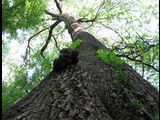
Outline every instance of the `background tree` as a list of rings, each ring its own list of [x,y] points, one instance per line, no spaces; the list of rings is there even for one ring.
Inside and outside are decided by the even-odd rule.
[[[78,83],[72,84],[78,87],[76,90],[82,91],[82,92],[89,91],[92,93],[90,89],[94,88],[97,91],[96,94],[90,94],[94,96],[94,100],[99,101],[100,100],[100,103],[94,102],[95,105],[103,106],[99,104],[103,104],[105,111],[110,113],[103,114],[102,109],[97,108],[89,105],[89,103],[85,104],[87,108],[84,110],[86,113],[81,114],[84,117],[88,117],[88,119],[94,119],[92,117],[96,115],[94,109],[100,110],[99,115],[97,114],[97,118],[113,118],[114,119],[125,119],[135,118],[152,119],[155,113],[159,111],[157,105],[160,105],[157,102],[154,102],[153,106],[153,101],[157,101],[157,93],[150,85],[144,87],[140,86],[141,82],[136,82],[136,88],[133,83],[125,83],[124,80],[126,77],[132,78],[134,82],[136,81],[136,78],[143,79],[138,77],[137,73],[133,75],[125,71],[130,71],[126,64],[121,67],[126,69],[121,73],[122,69],[118,70],[115,69],[114,62],[114,59],[117,59],[120,68],[123,61],[116,57],[122,57],[131,60],[129,63],[133,64],[134,61],[137,67],[136,69],[142,68],[142,77],[144,74],[146,69],[149,69],[146,71],[153,70],[158,71],[157,64],[158,57],[158,45],[157,36],[145,34],[141,36],[137,28],[135,28],[135,24],[132,25],[133,21],[136,21],[135,18],[138,19],[137,21],[139,22],[137,26],[142,27],[142,24],[138,18],[139,16],[132,16],[132,14],[130,15],[130,5],[134,5],[135,8],[138,9],[140,2],[128,3],[120,1],[119,3],[113,1],[102,1],[96,9],[83,7],[84,8],[79,10],[84,10],[84,12],[80,11],[79,17],[84,17],[77,20],[78,22],[83,22],[89,32],[94,28],[93,34],[97,31],[100,25],[115,32],[119,38],[116,42],[111,44],[108,42],[112,40],[108,40],[106,38],[100,39],[101,42],[104,43],[109,49],[107,50],[112,53],[108,53],[107,51],[98,51],[99,57],[110,66],[103,65],[107,68],[112,68],[114,72],[117,71],[115,74],[110,74],[112,79],[108,78],[106,75],[99,73],[101,69],[89,72],[91,68],[99,68],[99,66],[104,66],[99,64],[101,64],[101,62],[96,63],[91,61],[99,61],[95,54],[98,48],[106,49],[92,35],[83,33],[79,34],[78,38],[82,39],[83,41],[77,49],[80,55],[79,58],[78,66],[72,66],[65,71],[75,70],[74,75],[78,75],[75,69],[77,68],[77,71],[81,72],[82,74],[86,72],[86,69],[89,73],[83,78],[84,81],[86,79],[87,82],[80,87]],[[51,15],[54,20],[59,20],[51,25],[51,27],[48,27],[45,20],[41,18],[42,22],[45,22],[42,24],[38,20],[41,16],[40,14],[34,16],[35,24],[34,31],[38,33],[29,38],[25,56],[24,56],[24,62],[25,64],[20,67],[20,66],[13,65],[15,73],[14,77],[10,78],[11,85],[8,86],[5,82],[3,82],[3,105],[8,104],[8,107],[19,99],[19,96],[24,96],[26,93],[30,92],[33,87],[38,85],[40,80],[42,80],[49,73],[52,67],[51,61],[56,58],[53,56],[53,53],[57,54],[58,50],[61,49],[60,45],[63,45],[64,48],[66,43],[60,44],[57,45],[56,37],[60,36],[63,37],[63,33],[65,29],[61,31],[64,25],[57,26],[61,21],[64,21],[74,42],[73,36],[72,36],[72,30],[69,25],[71,25],[70,21],[68,24],[66,20],[67,18],[73,22],[74,19],[69,19],[66,14],[61,16],[47,11],[45,13]],[[11,30],[11,36],[16,38],[16,28],[20,28],[27,31],[33,32],[31,28],[32,25],[28,27],[27,24],[21,24],[21,27],[18,27],[18,24],[20,24],[22,21],[20,18],[24,16],[20,14],[19,17],[16,18],[18,21],[14,25],[17,27],[3,27],[14,22],[9,23],[9,19],[15,20],[15,18],[13,18],[14,14],[17,14],[13,12],[13,14],[11,18],[4,17],[2,29],[5,33]],[[32,50],[30,42],[35,36],[40,34],[49,28],[49,36],[44,40],[45,42],[44,47],[38,39],[39,46],[42,47],[40,53],[39,50],[35,50],[40,47],[37,46]],[[13,6],[10,6],[9,2],[5,1],[3,3],[3,15],[7,15],[8,10],[16,9],[21,7],[19,3],[13,2]],[[25,117],[21,113],[28,108],[22,107],[24,105],[22,101],[17,103],[15,106],[21,106],[22,108],[17,107],[17,113],[16,112],[12,114],[13,117],[19,114],[20,119],[22,117]],[[44,8],[42,8],[39,5],[32,3],[32,1],[23,1],[25,3],[25,7],[22,7],[23,10],[26,7],[27,10],[25,12],[28,13],[30,10],[27,9],[28,6],[34,9],[34,6],[39,6],[38,9],[44,12]],[[54,52],[44,52],[45,49],[49,48],[47,47],[51,39],[52,36],[55,42],[56,47]],[[149,99],[149,97],[144,97],[144,93],[148,92],[145,90],[140,92],[141,88],[148,88],[148,90],[153,91],[152,94],[155,92],[154,99]],[[126,18],[126,22],[129,26],[124,27],[122,23],[121,27],[116,24],[115,19],[124,21],[124,18],[126,15],[131,16]],[[97,88],[92,86],[93,79],[90,85],[88,80],[92,80],[87,77],[91,76],[91,78],[97,77],[97,86],[100,87],[98,90]],[[119,113],[120,116],[122,113],[118,110],[122,106],[124,107],[124,103],[126,103],[126,108],[123,108],[122,112],[127,110],[130,112],[123,113],[123,116],[120,118],[112,113]],[[110,101],[114,99],[119,100],[117,102],[122,100],[122,105],[112,103],[111,106],[108,105]],[[50,82],[48,82],[53,76],[51,74],[46,78],[46,83],[41,83],[42,86],[47,83],[47,86]],[[30,94],[30,97],[22,99],[28,102],[33,102],[31,106],[36,104],[30,98],[32,95]],[[113,98],[107,95],[109,89],[111,89],[114,96]],[[64,117],[67,113],[62,112],[62,115],[59,112],[53,115],[59,114],[59,117]],[[134,107],[129,110],[129,103],[136,107],[141,108],[141,110],[135,108]],[[31,77],[29,75],[29,68],[35,71]],[[137,115],[132,116],[131,111],[138,110]],[[115,24],[118,26],[117,30],[114,30],[113,27],[109,27]],[[68,115],[73,117],[77,112],[72,111],[70,110],[70,113],[76,113]],[[114,89],[115,86],[116,85],[122,89],[123,88],[122,92],[120,92],[122,90]],[[54,36],[51,34],[53,27],[57,34],[54,34]],[[91,57],[88,58],[89,61],[87,62],[87,59],[85,59],[85,56],[95,56],[93,58]],[[126,95],[128,96],[128,100],[124,102],[124,97]],[[117,91],[116,93],[120,92],[120,95],[114,95],[114,90]],[[141,96],[143,96],[144,100],[139,99],[139,91]],[[73,109],[81,110],[82,108],[76,108],[73,103]],[[104,67],[101,68],[103,73],[107,72]],[[61,87],[67,83],[57,83],[58,86],[60,84]],[[85,47],[84,43],[88,44],[87,49],[81,49]],[[105,78],[111,85],[108,86],[108,83],[101,78]],[[40,111],[37,109],[39,112],[38,114],[43,111],[44,107],[37,107],[43,109]],[[68,73],[68,79],[74,77]],[[38,31],[41,26],[46,28]],[[87,37],[92,41],[86,42]],[[26,56],[29,54],[35,54],[30,57]],[[87,84],[89,88],[82,88]],[[46,97],[45,95],[38,95],[39,97]],[[108,63],[106,56],[111,60]],[[15,96],[14,100],[8,97]],[[56,83],[53,85],[56,89],[60,89],[56,87]],[[70,95],[73,89],[68,93],[65,94]],[[72,97],[69,99],[69,102],[73,101]],[[95,72],[97,76],[92,76],[93,73]],[[71,5],[79,5],[76,2]],[[85,101],[87,97],[82,95]],[[32,93],[32,94],[37,91],[38,87]],[[108,73],[112,73],[111,69],[108,71]],[[27,113],[29,119],[31,114]],[[151,40],[148,37],[156,38]],[[81,92],[74,92],[80,95]],[[107,106],[112,110],[108,111]],[[39,26],[35,30],[35,25]],[[31,16],[25,19],[31,19]],[[81,100],[74,97],[75,100]],[[67,101],[63,101],[62,103],[67,103]],[[41,54],[45,59],[40,57]],[[44,3],[40,3],[42,7]],[[112,86],[116,79],[116,83]],[[137,76],[133,79],[132,76]],[[106,95],[101,94],[106,92]],[[10,93],[10,96],[5,93]],[[47,118],[45,115],[42,118]],[[55,1],[59,5],[59,3],[56,0]],[[59,80],[64,79],[60,77]],[[17,70],[20,74],[17,74]],[[77,77],[77,80],[81,78]],[[101,88],[103,82],[103,88]],[[7,99],[10,101],[7,103]],[[21,102],[23,105],[19,105]],[[146,102],[148,99],[149,103]],[[86,54],[86,52],[91,54]],[[117,56],[115,56],[116,51]],[[50,54],[52,54],[53,59]],[[90,63],[90,65],[85,63]],[[137,65],[137,63],[142,63]],[[62,75],[66,73],[61,73]],[[57,90],[52,90],[56,92]],[[58,116],[55,117],[56,120]],[[143,27],[146,29],[143,24]],[[14,81],[11,79],[14,78]],[[148,96],[151,96],[149,93]],[[107,101],[107,98],[110,100]],[[152,108],[149,109],[149,106]],[[126,7],[126,9],[122,9]],[[106,12],[108,15],[106,16]],[[38,93],[33,95],[37,95]],[[61,107],[65,107],[60,105]],[[33,5],[32,7],[29,6]],[[83,109],[86,107],[84,106]],[[14,108],[15,111],[16,107]],[[122,15],[122,18],[120,17]],[[91,25],[88,26],[91,23]],[[33,42],[36,43],[36,41]],[[84,55],[82,53],[85,53]],[[103,59],[105,57],[106,59]],[[121,83],[123,81],[123,84]],[[150,89],[148,88],[150,86]],[[46,87],[43,87],[45,89]],[[10,90],[7,90],[9,88]],[[88,97],[91,98],[91,96]],[[80,104],[79,102],[77,104]],[[94,109],[91,109],[93,107]],[[10,109],[12,111],[13,109]]]

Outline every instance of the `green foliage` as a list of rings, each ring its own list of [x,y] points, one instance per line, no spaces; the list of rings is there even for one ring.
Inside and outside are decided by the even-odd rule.
[[[109,56],[110,61],[114,61],[118,58],[115,56],[115,52],[113,51],[112,51]]]
[[[123,86],[121,82],[118,80],[117,80],[116,84],[118,87],[122,87]]]
[[[101,50],[98,50],[97,53],[98,53],[97,57],[100,57],[102,61],[103,61],[110,64],[110,65],[115,67],[119,69],[122,69],[121,64],[122,64],[126,61],[120,59],[119,57],[116,57],[116,55],[114,51],[108,52],[110,51],[104,50],[104,52],[101,48]]]
[[[111,62],[110,61],[108,55],[110,52],[106,50],[103,51],[102,49],[100,50],[98,50],[97,53],[98,53],[97,57],[100,57],[102,61],[106,62],[107,63]]]
[[[117,76],[117,77],[120,81],[127,80],[127,76],[126,78],[124,73],[119,73]]]
[[[44,13],[44,10],[46,6],[45,2],[44,2],[40,0],[31,0],[33,1],[27,0],[13,0],[12,2],[8,0],[5,0],[5,1],[2,6],[2,32],[6,32],[11,34],[11,36],[15,37],[17,33],[16,32],[17,29],[21,29],[25,30],[26,29],[33,28],[41,22],[41,17]]]
[[[6,82],[3,81],[2,90],[2,108],[3,112],[5,110],[14,104],[21,98],[23,97],[35,87],[39,84],[44,77],[52,70],[53,64],[52,66],[53,60],[57,57],[52,54],[50,56],[46,51],[45,53],[46,59],[41,58],[39,52],[37,52],[31,56],[30,61],[26,61],[26,65],[28,64],[27,68],[25,67],[16,66],[15,64],[10,64],[10,73],[11,71],[12,75],[11,74]],[[52,53],[55,52],[55,50],[53,50]]]
[[[13,78],[10,77],[8,81],[9,82],[6,82],[2,81],[2,111],[6,110],[9,106],[10,107],[21,98],[26,95],[26,92],[24,87],[26,83],[27,79],[25,78],[27,77],[25,71],[22,67],[17,67],[14,69],[12,70],[16,72],[14,73]]]
[[[115,51],[110,52],[106,50],[103,51],[102,49],[100,50],[98,50],[97,53],[98,53],[97,57],[100,57],[102,61],[103,61],[110,64],[110,65],[115,67],[116,69],[117,67],[118,73],[117,78],[118,80],[116,81],[116,85],[121,88],[125,89],[127,88],[124,88],[123,83],[122,85],[122,81],[128,80],[128,79],[122,71],[122,66],[121,66],[124,62],[124,60],[120,60],[120,58],[115,56],[117,55],[113,52]],[[135,106],[139,108],[143,108],[144,107],[143,104],[140,104],[136,101],[131,102],[130,104]],[[132,87],[129,91],[131,94],[135,92],[136,90],[137,92],[137,87]],[[127,95],[129,95],[126,91],[126,90],[125,91]]]
[[[134,101],[131,103],[130,104],[135,106],[139,108],[143,108],[144,107],[143,104],[138,103],[137,101]]]
[[[114,66],[119,66],[125,62],[125,60],[119,60],[121,59],[117,60],[114,64]]]
[[[137,87],[134,87],[129,90],[130,93],[135,93],[133,92],[137,91]]]
[[[153,116],[153,120],[159,120],[159,113]]]
[[[71,48],[74,49],[78,47],[78,46],[84,41],[79,39],[77,40],[71,44]]]
[[[4,40],[2,40],[2,61],[4,61],[5,57],[8,55],[10,48],[8,45],[8,44],[9,43]]]
[[[119,72],[118,76],[117,74],[117,79],[118,79],[116,83],[117,86],[122,87],[123,86],[121,82],[121,81],[126,80],[127,80],[127,77],[124,76],[126,75],[121,72],[122,68],[122,66],[121,66],[124,62],[124,60],[120,60],[120,58],[118,57],[116,57],[116,55],[114,51],[108,52],[110,51],[104,50],[104,52],[101,48],[101,50],[98,50],[97,53],[98,53],[97,57],[100,57],[103,62],[104,60],[104,62],[109,64],[113,67],[117,68],[117,69]]]
[[[142,43],[138,43],[138,50],[141,52],[143,52],[143,47]]]
[[[33,86],[36,86],[52,69],[53,65],[52,65],[54,60],[56,57],[57,56],[53,56],[53,51],[51,52],[52,54],[47,53],[49,52],[44,52],[44,55],[47,56],[45,59],[42,58],[39,51],[35,53],[31,56],[31,59],[28,64],[28,68],[30,68],[27,70],[33,71],[31,78],[31,81],[35,81],[35,85],[34,83]]]

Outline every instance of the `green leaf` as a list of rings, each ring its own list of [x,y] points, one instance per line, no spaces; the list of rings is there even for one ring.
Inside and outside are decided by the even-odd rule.
[[[139,108],[143,108],[144,107],[143,104],[138,103],[137,101],[133,101],[131,104]]]
[[[117,78],[120,80],[127,80],[127,77],[125,77],[125,74],[121,73],[117,75]]]
[[[106,50],[102,51],[104,50],[101,49],[96,52],[99,54],[108,55],[110,52]]]
[[[72,43],[71,48],[74,49],[78,47],[81,43],[82,42],[84,41],[79,39],[77,40],[76,41]]]
[[[116,83],[117,86],[122,87],[122,85],[120,81],[118,80]]]
[[[98,53],[97,57],[100,57],[102,60],[103,61],[107,63],[110,63],[110,61],[108,57],[109,52],[106,50],[102,51],[104,50],[101,49],[96,52]]]
[[[103,51],[105,55],[108,55],[110,52],[106,50]]]
[[[137,91],[137,87],[134,87],[130,89],[129,92],[132,93],[136,91]]]
[[[159,120],[159,113],[153,116],[153,120]]]
[[[143,51],[143,47],[142,43],[138,43],[138,49],[141,53]]]
[[[114,64],[118,66],[119,65],[123,64],[125,61],[123,60],[117,60]]]
[[[96,52],[98,54],[100,54],[102,50],[102,49],[101,49]]]
[[[149,56],[148,53],[142,53],[143,57],[148,57]]]
[[[104,62],[109,63],[110,61],[108,57],[106,56],[100,58],[104,61]]]
[[[109,57],[111,61],[115,61],[116,59],[116,57],[114,51],[112,51],[109,56]]]

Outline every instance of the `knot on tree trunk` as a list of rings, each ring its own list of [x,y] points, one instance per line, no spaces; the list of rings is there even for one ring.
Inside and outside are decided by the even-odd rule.
[[[53,71],[55,72],[59,72],[67,68],[67,66],[73,64],[77,64],[78,62],[78,53],[79,55],[78,51],[74,50],[70,48],[65,48],[60,51],[60,55],[59,58],[54,60],[53,65],[54,66]]]

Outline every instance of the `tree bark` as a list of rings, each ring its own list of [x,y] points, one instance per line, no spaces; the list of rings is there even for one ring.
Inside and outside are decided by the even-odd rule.
[[[64,68],[60,71],[57,72],[53,70],[41,83],[28,94],[18,102],[2,114],[2,119],[5,120],[152,120],[154,115],[156,115],[159,111],[159,94],[157,90],[150,84],[145,80],[127,64],[125,63],[122,65],[124,69],[123,72],[128,79],[125,81],[123,81],[123,87],[116,86],[117,78],[117,69],[108,64],[104,63],[101,59],[97,57],[96,51],[100,49],[107,49],[104,45],[99,42],[96,38],[87,32],[80,32],[75,39],[72,35],[73,41],[79,39],[84,41],[76,49],[78,52],[78,63],[74,64],[69,64]],[[131,104],[129,104],[133,101],[137,101],[142,104],[143,104],[144,108],[139,108]],[[129,91],[131,88],[136,86],[138,90],[131,94]],[[74,30],[68,28],[70,35]]]

